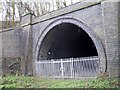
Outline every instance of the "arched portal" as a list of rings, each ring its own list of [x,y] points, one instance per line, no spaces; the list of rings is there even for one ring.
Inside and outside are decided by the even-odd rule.
[[[43,31],[40,35],[36,47],[35,52],[36,50],[36,55],[35,59],[37,63],[46,60],[57,60],[69,58],[77,58],[77,60],[78,61],[78,57],[79,59],[82,57],[91,57],[96,56],[100,59],[97,62],[98,63],[99,61],[99,67],[100,72],[104,73],[106,70],[106,60],[103,46],[100,40],[96,35],[95,32],[90,29],[87,25],[82,22],[72,18],[62,18],[57,20],[56,20],[48,25]],[[91,71],[89,68],[93,69],[94,67],[96,71],[96,67],[98,67],[98,65],[94,65],[94,63],[96,63],[96,60],[95,62],[91,62],[91,60],[89,64],[89,62],[87,61],[86,61],[84,66],[87,66],[87,71]],[[74,65],[73,63],[74,68],[77,68],[79,72],[84,71],[84,68],[81,68],[81,64],[82,66],[84,62],[82,62],[82,64],[79,62],[75,62],[77,63]],[[63,70],[62,73],[63,76],[65,74],[64,69],[63,68],[67,65],[62,64],[56,66],[60,66],[60,70]],[[66,67],[68,69],[65,69],[65,70],[69,69],[71,65],[72,64],[68,64],[69,67]],[[51,71],[48,76],[52,75],[54,73]],[[90,67],[90,64],[91,63],[94,66]],[[59,76],[61,72],[61,71],[59,72],[57,75]],[[47,64],[48,69],[50,69],[49,65]],[[37,72],[39,72],[38,68],[36,71]],[[76,75],[79,73],[75,73],[75,70],[74,73]],[[73,74],[72,72],[70,75]],[[37,67],[37,65],[34,66]],[[80,66],[79,67],[79,68],[76,67]],[[71,71],[70,69],[69,73]],[[44,64],[43,66],[45,66]],[[78,66],[74,66],[76,65]],[[42,68],[41,66],[40,68]],[[85,72],[87,73],[89,72]],[[61,68],[62,66],[62,69]],[[85,69],[86,71],[86,68]],[[44,70],[43,71],[44,73]],[[93,74],[93,71],[92,72]],[[54,74],[55,76],[55,73]]]
[[[76,25],[69,23],[62,23],[54,27],[49,31],[45,37],[42,42],[41,47],[39,51],[39,59],[37,60],[44,60],[57,59],[72,58],[87,57],[94,56],[98,56],[98,54],[95,46],[93,42],[87,33],[81,28]]]

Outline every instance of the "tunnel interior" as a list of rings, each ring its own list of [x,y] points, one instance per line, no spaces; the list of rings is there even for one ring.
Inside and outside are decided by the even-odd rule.
[[[38,60],[48,60],[53,59],[70,58],[87,57],[94,56],[98,56],[98,54],[95,46],[92,40],[86,32],[81,28],[76,25],[69,23],[63,23],[58,25],[57,25],[50,30],[49,31],[43,40],[40,47],[39,52]]]

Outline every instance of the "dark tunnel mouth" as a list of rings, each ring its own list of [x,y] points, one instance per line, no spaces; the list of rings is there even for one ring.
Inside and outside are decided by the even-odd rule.
[[[49,30],[49,31],[44,38],[41,44],[39,51],[38,60],[44,60],[57,59],[72,58],[87,57],[94,56],[98,56],[97,50],[95,45],[89,35],[81,28],[74,24],[70,23],[62,23],[60,24],[55,26]]]

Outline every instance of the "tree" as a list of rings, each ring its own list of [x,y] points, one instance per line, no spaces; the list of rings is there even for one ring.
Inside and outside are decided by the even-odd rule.
[[[36,1],[38,0],[32,0],[31,2],[31,0],[24,2],[26,1],[20,0],[11,0],[13,1],[9,0],[7,0],[3,2],[0,2],[0,12],[3,12],[4,13],[3,18],[4,21],[6,21],[6,28],[10,27],[11,26],[10,24],[10,20],[12,23],[12,27],[16,26],[15,25],[15,22],[18,21],[20,21],[20,17],[25,14],[30,13],[32,13],[37,17],[41,15],[45,14],[57,9],[60,9],[67,6],[67,1],[65,0],[51,0],[53,1],[49,0],[42,0]],[[71,4],[73,4],[73,0],[71,0]],[[81,1],[83,0],[79,0]]]

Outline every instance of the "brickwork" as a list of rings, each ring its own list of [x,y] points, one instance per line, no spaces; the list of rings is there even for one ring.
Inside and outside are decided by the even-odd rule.
[[[21,27],[15,29],[7,30],[3,32],[0,32],[0,40],[1,38],[0,45],[0,51],[3,53],[0,53],[0,62],[4,59],[8,60],[4,58],[16,58],[21,57],[22,59],[22,73],[25,74],[29,75],[36,74],[35,69],[36,68],[35,63],[37,61],[39,54],[42,43],[48,33],[56,26],[63,23],[70,23],[75,25],[83,29],[90,37],[95,45],[96,48],[98,53],[98,57],[100,58],[100,70],[102,74],[106,72],[111,77],[115,77],[119,76],[118,73],[118,63],[120,55],[119,54],[119,26],[119,18],[120,14],[119,9],[120,3],[119,5],[119,0],[113,2],[113,0],[99,0],[96,2],[84,2],[78,3],[56,11],[50,13],[36,18],[35,19],[33,14],[28,14],[22,17],[21,18]],[[52,32],[47,40],[49,40],[49,42],[46,41],[44,44],[45,46],[46,47],[41,49],[43,52],[47,52],[50,44],[54,41],[50,38],[54,35],[54,32]],[[0,64],[0,70],[2,65],[6,63],[2,63],[3,64]],[[0,74],[2,73],[1,71]]]

